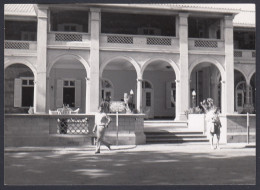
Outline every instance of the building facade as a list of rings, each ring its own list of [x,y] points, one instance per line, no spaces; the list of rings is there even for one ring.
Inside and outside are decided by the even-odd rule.
[[[203,99],[212,98],[223,114],[255,112],[255,52],[255,11],[230,8],[207,4],[163,4],[159,5],[147,4],[41,4],[34,5],[26,4],[5,4],[5,113],[27,113],[29,107],[34,107],[35,113],[48,113],[48,110],[54,110],[66,104],[73,108],[80,108],[80,113],[89,113],[97,111],[100,100],[108,98],[113,101],[122,101],[125,93],[134,92],[134,105],[138,112],[146,113],[149,118],[175,118],[175,120],[186,120],[185,111],[194,106],[198,106]]]

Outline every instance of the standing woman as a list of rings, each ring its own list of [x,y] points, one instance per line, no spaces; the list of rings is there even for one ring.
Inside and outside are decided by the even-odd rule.
[[[99,107],[99,111],[95,116],[95,125],[93,129],[93,132],[97,131],[96,132],[96,137],[97,135],[96,144],[96,149],[95,154],[101,153],[100,152],[100,148],[102,142],[105,146],[107,146],[109,150],[111,150],[110,145],[109,143],[103,140],[105,133],[106,130],[111,121],[111,118],[107,115],[108,114],[104,111],[107,110],[106,105],[103,101]]]

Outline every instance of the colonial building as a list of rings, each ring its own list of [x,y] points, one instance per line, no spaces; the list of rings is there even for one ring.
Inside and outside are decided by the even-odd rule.
[[[185,120],[185,111],[194,106],[198,106],[203,99],[211,97],[224,114],[255,112],[255,10],[233,8],[227,5],[204,4],[63,4],[5,4],[5,57],[4,61],[5,73],[5,113],[26,113],[31,105],[37,113],[48,113],[48,110],[54,110],[68,104],[75,109],[79,107],[81,113],[96,112],[101,99],[109,98],[113,101],[119,101],[123,99],[125,93],[134,92],[134,103],[137,111],[146,113],[149,118],[175,118],[175,120]]]

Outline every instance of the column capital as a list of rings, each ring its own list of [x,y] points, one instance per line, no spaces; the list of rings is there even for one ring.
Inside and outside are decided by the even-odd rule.
[[[233,20],[235,16],[236,15],[231,14],[233,15],[224,15],[224,20]]]
[[[48,7],[39,7],[41,8],[38,7],[37,13],[37,17],[41,19],[47,19],[48,17]]]
[[[190,13],[184,12],[180,12],[179,15],[179,17],[188,18],[189,14]]]
[[[188,26],[188,19],[189,13],[186,13],[183,12],[179,13],[179,25],[182,26]]]
[[[137,80],[136,78],[137,82],[142,82],[144,80],[141,78],[137,78]]]
[[[92,8],[90,9],[91,15],[90,19],[91,17],[91,21],[100,21],[100,9],[96,8]]]
[[[232,15],[225,15],[224,18],[224,27],[227,28],[233,28],[233,22],[234,16]]]
[[[95,12],[100,13],[101,11],[101,9],[99,8],[90,8],[90,12]]]

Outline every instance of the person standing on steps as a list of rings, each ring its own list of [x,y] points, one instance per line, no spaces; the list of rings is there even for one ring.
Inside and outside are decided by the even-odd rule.
[[[107,146],[109,150],[111,150],[110,145],[109,143],[103,140],[105,133],[106,130],[111,121],[111,118],[107,115],[108,114],[104,111],[107,110],[105,102],[102,102],[100,106],[99,107],[99,111],[95,116],[95,124],[93,129],[93,133],[97,132],[96,133],[96,149],[95,154],[101,153],[100,152],[100,148],[102,142],[105,146]]]

